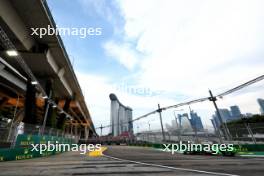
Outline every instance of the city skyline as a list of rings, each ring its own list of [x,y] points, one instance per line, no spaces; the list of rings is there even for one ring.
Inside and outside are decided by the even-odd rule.
[[[158,1],[107,1],[103,0],[99,2],[79,0],[65,4],[63,0],[54,1],[48,0],[54,20],[59,27],[102,27],[102,36],[91,36],[84,39],[72,36],[61,36],[68,52],[92,115],[96,127],[109,124],[109,113],[108,95],[112,92],[116,93],[121,101],[132,106],[134,110],[134,118],[154,110],[159,102],[162,107],[193,99],[208,96],[208,87],[216,94],[226,90],[255,77],[263,74],[263,55],[261,47],[264,41],[262,21],[262,10],[258,3],[249,3],[245,0],[238,3],[234,1],[230,2],[228,7],[224,6],[225,2],[217,2],[207,1],[200,3],[193,1],[189,5],[176,1],[168,1],[164,2]],[[240,97],[236,95],[231,95],[239,104],[242,112],[248,109],[254,113],[258,110],[256,106],[252,106],[252,100],[263,94],[261,87],[247,88],[248,92]],[[209,125],[212,112],[211,104],[205,104],[204,106],[194,105],[195,111],[199,111],[205,122]],[[129,88],[119,89],[124,85]],[[159,9],[162,5],[165,9]],[[170,117],[164,114],[164,118]],[[235,104],[231,99],[230,103]],[[71,14],[68,13],[71,8]],[[63,9],[59,8],[63,5]]]
[[[239,120],[244,116],[248,117],[249,119],[252,115],[253,117],[253,114],[249,112],[245,112],[243,115],[241,112],[239,106],[235,105],[231,105],[233,106],[230,106],[230,110],[226,108],[220,109],[219,110],[220,114],[222,119],[225,123],[228,122],[235,120]],[[212,116],[211,122],[214,128],[219,128],[219,127],[221,124],[218,116],[216,111]],[[256,114],[258,114],[263,115],[264,101],[264,99],[258,98],[257,98],[256,102],[259,104],[260,108],[260,112]]]

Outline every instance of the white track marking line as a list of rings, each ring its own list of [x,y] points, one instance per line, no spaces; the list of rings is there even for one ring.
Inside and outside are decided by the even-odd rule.
[[[215,175],[232,176],[240,176],[238,175],[224,173],[212,172],[200,170],[190,169],[184,168],[180,168],[168,166],[156,164],[153,164],[141,162],[130,160],[122,159],[110,156],[103,154],[103,156],[116,160],[129,162],[143,165],[158,167],[170,169],[175,170],[187,171],[192,172],[202,173]]]

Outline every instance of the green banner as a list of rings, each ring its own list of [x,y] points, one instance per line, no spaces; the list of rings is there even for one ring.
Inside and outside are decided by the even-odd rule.
[[[52,143],[65,144],[72,144],[74,140],[60,137],[50,136],[49,136],[27,135],[21,134],[17,136],[17,138],[16,143],[14,148],[8,148],[0,149],[0,161],[20,160],[25,159],[29,159],[37,157],[41,157],[45,156],[54,155],[62,152],[54,151],[45,151],[41,155],[39,151],[31,151],[32,147],[33,149],[32,144],[48,144],[48,142]]]

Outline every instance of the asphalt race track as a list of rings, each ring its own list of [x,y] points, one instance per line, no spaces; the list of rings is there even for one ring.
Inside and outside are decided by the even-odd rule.
[[[0,162],[0,175],[7,176],[30,176],[43,175],[47,176],[52,175],[52,176],[63,175],[88,175],[95,176],[99,175],[114,176],[148,176],[152,175],[159,176],[172,176],[176,175],[180,176],[203,175],[223,175],[227,176],[236,175],[246,175],[250,176],[257,175],[263,175],[264,171],[264,158],[250,158],[228,157],[193,155],[187,155],[177,154],[173,155],[150,148],[121,146],[108,146],[108,150],[104,152],[105,156],[97,157],[92,157],[85,155],[81,155],[77,152],[70,152],[48,157],[25,160],[5,162]]]
[[[190,155],[176,154],[172,155],[171,153],[162,152],[154,149],[137,147],[113,146],[114,147],[109,146],[107,151],[104,153],[107,155],[122,159],[154,164],[174,167],[178,168],[182,168],[198,170],[211,172],[224,173],[238,175],[252,176],[253,175],[264,175],[264,158],[257,158],[235,157],[224,157],[220,156],[200,155]]]

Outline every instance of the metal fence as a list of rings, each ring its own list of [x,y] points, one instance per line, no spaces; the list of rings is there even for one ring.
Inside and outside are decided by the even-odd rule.
[[[231,139],[230,141],[226,141],[222,132],[220,132],[220,135],[217,131],[215,134],[210,133],[206,133],[206,132],[207,131],[194,133],[195,132],[187,132],[175,133],[166,131],[165,136],[166,142],[192,141],[195,142],[215,142],[217,143],[222,142],[243,143],[264,143],[264,123],[250,123],[246,124],[236,124],[228,125],[228,129]],[[143,131],[141,132],[136,134],[136,139],[139,141],[147,141],[153,143],[160,143],[164,142],[162,132],[160,131]]]
[[[246,123],[242,124],[237,124],[229,125],[228,127],[230,134],[232,138],[232,140],[236,141],[240,141],[257,142],[264,142],[264,123]]]
[[[74,133],[74,130],[69,131],[56,129],[48,127],[45,127],[45,129],[42,134],[41,131],[41,126],[37,125],[30,124],[26,124],[22,122],[18,123],[12,123],[12,119],[3,119],[3,117],[0,121],[0,147],[9,147],[13,145],[16,141],[16,139],[17,135],[21,134],[34,135],[44,135],[60,137],[75,139],[77,142],[80,138],[80,134],[76,133]]]
[[[163,140],[163,136],[161,131],[159,132],[144,132],[136,134],[136,140],[141,141],[145,141],[153,143],[162,143],[167,142],[172,143],[182,141],[192,141],[197,143],[208,142],[214,142],[219,143],[219,137],[215,135],[211,134],[194,134],[196,133],[190,134],[181,134],[177,135],[169,133],[170,132],[165,132],[165,141]]]

